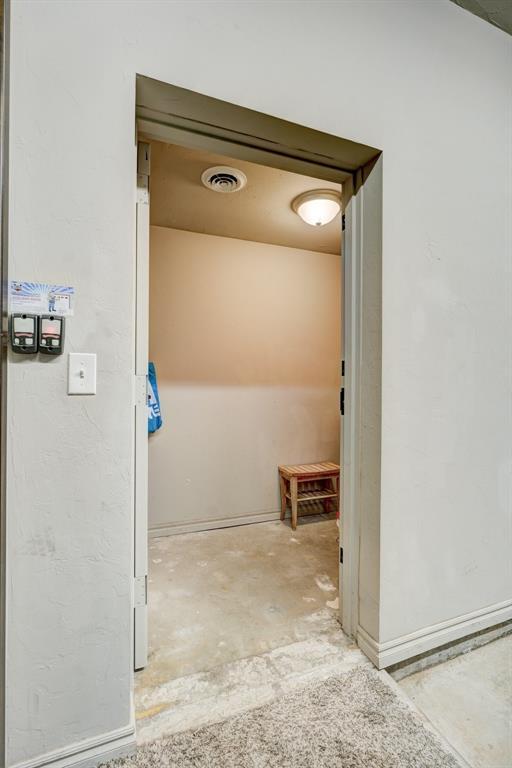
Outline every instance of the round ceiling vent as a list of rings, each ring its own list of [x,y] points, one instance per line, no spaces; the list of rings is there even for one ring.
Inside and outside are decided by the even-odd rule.
[[[239,191],[247,184],[247,178],[243,172],[234,168],[226,166],[216,166],[206,169],[202,174],[201,179],[204,186],[214,191],[224,193],[231,193]]]

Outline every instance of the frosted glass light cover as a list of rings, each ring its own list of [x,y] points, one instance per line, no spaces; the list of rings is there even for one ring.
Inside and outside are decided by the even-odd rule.
[[[340,210],[340,206],[338,202],[332,199],[312,199],[304,202],[298,206],[297,213],[307,224],[314,226],[322,226],[327,224],[333,220]]]
[[[292,201],[291,207],[303,221],[309,225],[318,227],[325,225],[332,221],[341,210],[341,204],[340,195],[336,190],[330,189],[319,189],[305,192],[301,194]]]

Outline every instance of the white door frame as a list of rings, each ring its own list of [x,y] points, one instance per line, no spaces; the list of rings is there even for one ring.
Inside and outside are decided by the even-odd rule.
[[[0,84],[0,239],[0,463],[0,765],[4,765],[6,757],[5,726],[6,615],[7,554],[6,537],[6,456],[7,434],[7,366],[8,312],[6,287],[8,283],[8,229],[9,195],[9,90],[10,32],[10,0],[2,0],[3,11],[0,27],[0,71],[1,75]]]
[[[370,147],[290,123],[200,94],[139,76],[137,95],[137,127],[147,138],[211,151],[233,157],[342,183],[345,221],[342,254],[343,292],[343,357],[345,361],[345,410],[341,438],[342,532],[340,539],[340,617],[344,632],[359,640],[360,574],[361,539],[368,533],[368,526],[361,527],[361,483],[372,487],[372,515],[380,519],[380,339],[374,330],[381,325],[381,243],[368,237],[372,222],[382,215],[382,172],[372,184],[372,198],[365,218],[364,184],[381,152]],[[378,562],[380,542],[374,527],[361,567],[366,567],[369,553]],[[367,396],[362,397],[362,390],[372,392],[379,402],[368,415]],[[367,318],[373,318],[371,345],[367,343]],[[146,243],[140,250],[141,257],[149,260],[149,249]],[[147,319],[147,308],[137,308],[137,316]],[[368,452],[379,457],[379,462],[366,462]],[[361,437],[363,423],[370,425],[363,442]],[[370,595],[378,613],[378,596]],[[376,278],[368,279],[375,265]]]
[[[149,332],[149,195],[150,145],[140,141],[137,146],[136,234],[135,299],[136,309],[135,318],[134,381],[134,487],[133,491],[134,507],[134,594],[133,602],[134,620],[133,632],[134,654],[134,670],[146,667],[148,652],[147,577],[148,571],[148,430],[147,385]]]
[[[344,387],[345,391],[341,438],[341,458],[342,508],[340,544],[340,619],[344,630],[350,637],[356,637],[358,624],[359,546],[359,431],[360,417],[359,372],[361,321],[361,212],[362,203],[360,190],[354,194],[352,180],[346,182],[343,197],[347,201],[344,209],[345,227],[342,252],[343,298],[343,347],[341,355],[345,362]],[[137,276],[136,307],[137,329],[136,379],[138,383],[139,405],[145,405],[146,379],[148,352],[147,340],[149,299],[148,288],[149,260],[149,196],[146,184],[150,174],[141,182],[139,173],[137,212]],[[141,407],[142,418],[136,431],[136,452],[135,577],[146,580],[147,575],[147,552],[145,545],[148,534],[147,507],[147,412]],[[147,635],[143,625],[147,618],[147,606],[140,603],[135,609],[136,621],[135,627],[136,669],[145,666],[147,655]],[[137,592],[144,598],[143,587],[139,586]]]
[[[358,224],[358,212],[360,200],[350,184],[350,188],[344,187],[343,193],[345,225],[342,242],[343,306],[343,337],[344,375],[343,379],[344,393],[344,411],[342,427],[341,452],[342,514],[340,518],[340,585],[340,617],[343,629],[350,637],[356,637],[358,624],[359,552],[359,461],[359,434],[360,412],[359,383],[360,312],[361,290],[360,272],[361,256],[361,241]]]

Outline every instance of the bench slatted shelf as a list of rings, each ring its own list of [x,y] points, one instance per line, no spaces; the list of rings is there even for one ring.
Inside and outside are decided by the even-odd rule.
[[[326,510],[326,504],[335,498],[339,510],[339,477],[340,469],[339,465],[332,462],[320,462],[311,464],[291,465],[282,465],[278,466],[280,483],[281,503],[281,521],[285,518],[287,503],[289,499],[291,508],[291,521],[292,529],[296,530],[298,513],[298,504],[307,501],[322,501]],[[299,491],[299,483],[309,485],[303,490]]]

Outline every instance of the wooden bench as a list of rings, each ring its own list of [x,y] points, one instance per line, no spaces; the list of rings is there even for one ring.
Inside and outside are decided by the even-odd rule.
[[[321,463],[298,465],[282,465],[278,467],[280,483],[281,507],[281,521],[285,518],[287,503],[289,499],[291,508],[291,526],[294,531],[297,526],[298,503],[308,501],[322,501],[325,509],[332,499],[336,499],[337,509],[339,509],[339,481],[340,469],[339,465],[332,462],[319,462]],[[304,490],[299,490],[299,484],[308,484]]]

